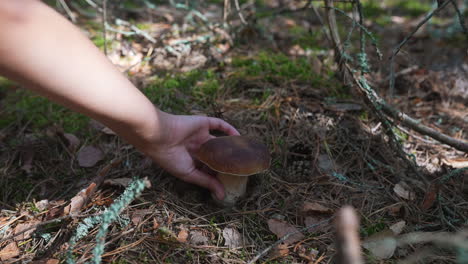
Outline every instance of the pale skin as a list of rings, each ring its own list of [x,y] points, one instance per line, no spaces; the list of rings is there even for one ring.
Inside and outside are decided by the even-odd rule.
[[[7,77],[40,94],[58,103],[89,116],[103,123],[174,176],[209,189],[221,201],[224,197],[223,185],[214,177],[196,168],[192,154],[205,142],[213,137],[208,131],[219,130],[229,135],[240,135],[236,129],[221,119],[199,116],[188,116],[174,115],[161,111],[150,102],[102,53],[81,31],[52,9],[37,0],[0,0],[0,75]]]

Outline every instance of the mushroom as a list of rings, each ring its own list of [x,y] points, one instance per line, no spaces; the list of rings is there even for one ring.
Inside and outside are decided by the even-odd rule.
[[[196,154],[196,158],[210,168],[217,172],[217,176],[225,188],[225,198],[221,201],[216,200],[225,206],[232,206],[245,194],[248,178],[248,176],[262,172],[266,170],[270,167],[270,155],[267,147],[263,144],[248,137],[242,136],[225,136],[212,139],[204,143]]]

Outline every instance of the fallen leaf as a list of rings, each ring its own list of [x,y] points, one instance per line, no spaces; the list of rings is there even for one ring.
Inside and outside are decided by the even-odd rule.
[[[390,226],[389,229],[396,235],[397,235],[401,234],[406,225],[406,221],[400,221]]]
[[[414,200],[415,198],[415,194],[405,182],[401,181],[394,186],[394,192],[400,197],[407,200]]]
[[[154,219],[153,217],[153,228],[154,230],[158,229],[160,225],[155,217]]]
[[[319,225],[319,223],[326,219],[326,217],[316,216],[306,216],[304,220],[304,225],[311,228],[308,229],[308,232],[313,233],[325,233],[329,231],[331,227],[331,224],[329,223],[324,223]]]
[[[468,167],[468,158],[456,158],[452,159],[442,159],[442,162],[447,165],[457,169],[461,168]]]
[[[421,205],[421,209],[424,211],[426,211],[433,206],[436,200],[438,193],[439,189],[439,185],[434,183],[430,185],[424,197],[423,201]]]
[[[77,195],[72,198],[70,204],[64,208],[64,213],[68,215],[69,214],[74,214],[78,213],[88,200],[95,190],[97,185],[95,183],[91,183],[87,188],[80,191]]]
[[[288,223],[287,222],[275,219],[269,219],[267,223],[268,223],[269,230],[280,238],[285,237],[283,236],[293,233],[295,233],[291,235],[283,242],[286,244],[291,244],[295,242],[299,241],[304,238],[304,235],[298,231],[298,229]]]
[[[397,247],[397,243],[392,230],[388,229],[373,235],[364,241],[363,240],[362,246],[371,252],[373,256],[380,260],[384,259],[388,259],[392,257]]]
[[[79,150],[77,154],[77,158],[78,162],[81,167],[93,167],[98,162],[104,158],[104,153],[98,148],[91,146],[86,146]]]
[[[316,249],[306,247],[302,245],[300,245],[295,248],[295,251],[299,256],[300,257],[307,261],[312,262],[316,259],[319,253]]]
[[[402,204],[395,204],[397,205],[393,205],[388,208],[388,211],[389,215],[396,217],[400,216],[402,214],[403,206]]]
[[[105,184],[113,186],[123,187],[126,188],[132,180],[131,178],[118,178],[114,179],[107,179],[104,181],[104,185]]]
[[[224,245],[230,248],[234,248],[241,247],[243,243],[242,242],[242,237],[239,232],[235,229],[233,228],[227,227],[223,229],[222,233],[225,240]]]
[[[80,140],[74,135],[70,133],[64,133],[63,136],[67,142],[67,146],[71,151],[75,151],[79,146],[80,144]]]
[[[186,229],[184,228],[182,228],[179,232],[177,236],[177,241],[181,243],[186,243],[189,235]]]
[[[12,242],[10,243],[2,249],[0,251],[0,260],[5,261],[6,261],[12,258],[16,257],[20,255],[20,251],[16,243],[17,242]]]
[[[329,214],[333,213],[333,210],[318,203],[314,202],[304,202],[301,212],[304,214],[319,213],[325,214]]]
[[[14,234],[20,234],[16,236],[14,238],[16,241],[25,240],[30,238],[32,233],[36,230],[36,227],[33,227],[40,221],[30,221],[32,222],[25,223],[21,223],[16,226],[14,230]]]
[[[46,199],[42,200],[41,200],[35,203],[36,208],[41,211],[46,211],[44,210],[48,209],[49,205],[49,201]]]
[[[289,255],[289,251],[288,246],[287,244],[279,244],[279,245],[274,247],[271,252],[270,255],[270,260],[287,256]]]
[[[101,129],[101,132],[105,133],[103,134],[112,135],[117,135],[114,131],[107,127],[105,127]]]
[[[190,234],[190,243],[196,245],[205,244],[208,242],[208,238],[202,233],[204,232],[198,231],[191,231]]]
[[[132,223],[136,226],[141,223],[145,216],[150,214],[152,213],[151,210],[137,210],[133,212],[131,218]]]

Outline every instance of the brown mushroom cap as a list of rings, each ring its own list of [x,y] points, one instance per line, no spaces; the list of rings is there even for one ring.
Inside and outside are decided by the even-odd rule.
[[[205,142],[200,148],[196,156],[202,162],[212,169],[218,172],[237,175],[240,176],[247,176],[267,170],[269,168],[271,158],[267,147],[263,144],[248,137],[242,136],[226,136],[222,137],[218,137]]]

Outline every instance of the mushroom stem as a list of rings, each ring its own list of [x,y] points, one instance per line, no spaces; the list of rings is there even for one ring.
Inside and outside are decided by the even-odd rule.
[[[226,206],[232,206],[245,194],[247,185],[248,177],[244,176],[239,176],[230,174],[222,173],[218,173],[217,177],[223,185],[225,190],[225,197],[222,201],[215,199],[223,205]]]

